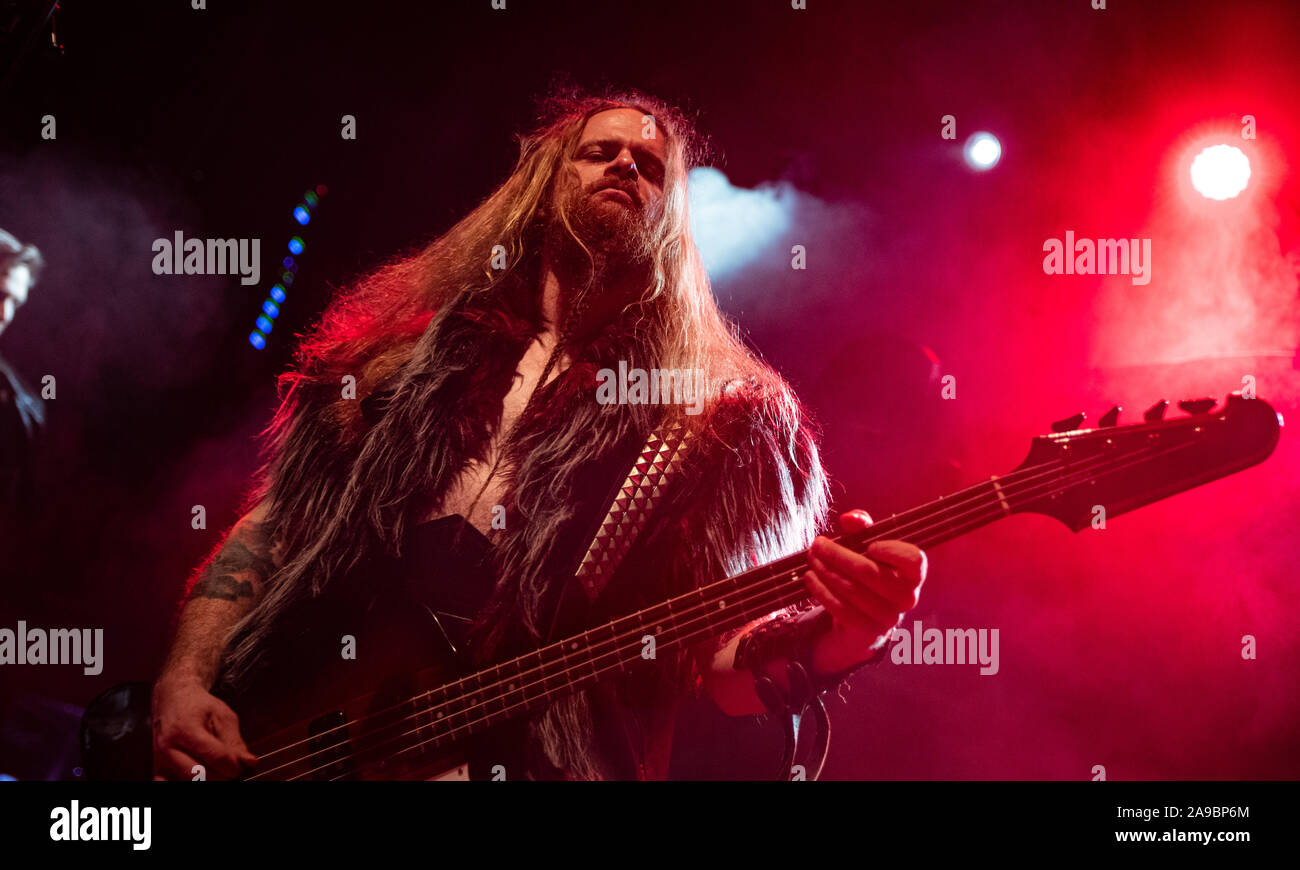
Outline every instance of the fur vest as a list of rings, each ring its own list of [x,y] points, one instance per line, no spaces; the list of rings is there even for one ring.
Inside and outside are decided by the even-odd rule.
[[[436,504],[471,460],[484,460],[519,359],[538,333],[527,313],[489,294],[459,299],[445,316],[434,318],[406,365],[362,403],[366,435],[353,446],[338,438],[325,414],[326,397],[300,397],[290,432],[271,468],[275,520],[294,523],[296,511],[350,516],[319,535],[312,548],[327,565],[345,539],[351,558],[372,547],[400,553],[404,531],[432,504]],[[595,402],[598,370],[656,366],[632,317],[611,325],[550,385],[527,419],[521,418],[503,459],[505,522],[489,534],[498,583],[472,634],[476,660],[485,663],[527,651],[544,642],[560,589],[569,580],[616,487],[659,418],[660,406]],[[805,548],[824,525],[829,489],[818,456],[815,432],[775,373],[770,383],[734,382],[720,396],[710,396],[701,418],[706,422],[685,467],[590,613],[590,620],[612,617]],[[666,778],[677,704],[701,690],[701,674],[692,656],[680,651],[644,677],[619,681],[562,700],[511,732],[529,778]],[[299,576],[279,579],[293,587],[268,596],[273,608],[320,589]],[[358,486],[378,487],[369,497]]]

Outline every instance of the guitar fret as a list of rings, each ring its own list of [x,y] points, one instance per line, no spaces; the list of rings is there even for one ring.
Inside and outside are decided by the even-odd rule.
[[[743,588],[738,581],[732,581],[730,590],[725,590],[723,595],[706,612],[706,619],[710,632],[717,632],[720,626],[727,626],[731,614],[728,611],[728,602],[731,602],[731,613],[735,612],[735,603],[743,600]]]
[[[447,724],[446,726],[452,733],[456,733],[466,720],[468,715],[464,703],[465,696],[464,687],[466,681],[462,679],[455,684],[458,690],[454,701],[446,706],[449,708],[444,718]]]
[[[498,693],[494,696],[489,693],[483,698],[480,713],[486,723],[491,723],[496,716],[503,712],[505,703],[504,696]],[[492,678],[491,685],[498,685],[504,677],[505,670],[501,665],[491,669]],[[480,678],[480,687],[482,682]]]
[[[468,722],[466,729],[467,733],[472,733],[481,726],[483,690],[484,686],[484,676],[499,670],[494,667],[489,669],[477,672],[471,676],[473,683],[473,689],[466,699],[467,718]]]
[[[993,474],[990,478],[990,483],[1005,514],[1010,517],[1012,511],[1010,505],[1001,487],[998,483],[998,476]]]
[[[707,594],[703,588],[691,591],[685,599],[684,604],[680,609],[687,612],[694,611],[703,613],[705,623],[710,625],[714,616],[705,609],[706,605]],[[680,629],[681,633],[688,636],[698,630],[693,624],[693,620],[687,622],[687,627]]]
[[[538,673],[545,674],[545,648],[535,650],[517,659],[512,663],[511,672],[512,678],[509,682],[514,684],[515,690],[508,689],[514,699],[510,705],[512,710],[530,710],[539,697],[544,697],[545,685],[536,686],[536,677]]]
[[[593,682],[597,679],[599,675],[596,665],[596,661],[591,651],[595,648],[591,640],[591,630],[582,633],[582,637],[585,642],[585,646],[581,651],[580,667],[585,659],[585,665],[591,672],[591,678]],[[579,677],[579,683],[586,677]]]
[[[559,649],[561,661],[561,668],[555,678],[555,685],[553,690],[550,676],[543,677],[543,690],[549,695],[552,691],[559,692],[569,688],[571,684],[568,677],[569,669],[568,653],[569,649],[565,643],[561,642]]]
[[[527,705],[528,701],[528,696],[522,674],[533,665],[528,662],[528,658],[534,659],[536,664],[540,665],[541,657],[540,651],[536,651],[524,659],[520,665],[514,668],[507,679],[503,696],[503,711],[507,711],[520,704]]]
[[[602,639],[598,644],[602,646],[608,643],[610,650],[597,658],[598,665],[597,670],[603,669],[606,665],[605,659],[610,659],[609,664],[616,665],[621,673],[627,673],[627,665],[618,646],[618,633],[615,628],[616,622],[610,622],[602,626],[603,631],[608,634],[608,640]]]
[[[670,643],[680,640],[680,632],[677,620],[677,614],[673,608],[673,599],[663,602],[664,614],[657,620],[648,633],[655,638],[656,656],[659,644]]]

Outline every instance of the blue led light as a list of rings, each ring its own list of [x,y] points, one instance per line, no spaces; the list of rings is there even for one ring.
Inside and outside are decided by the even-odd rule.
[[[287,247],[289,254],[282,261],[283,271],[278,282],[271,287],[268,298],[261,305],[262,315],[256,319],[257,329],[249,335],[249,341],[257,349],[266,347],[268,334],[272,331],[274,321],[278,316],[287,296],[286,289],[291,287],[300,267],[294,258],[305,251],[305,242],[301,236],[295,235],[288,240]],[[310,223],[313,211],[327,191],[323,184],[304,192],[302,200],[292,209],[292,215],[298,224],[305,226]]]

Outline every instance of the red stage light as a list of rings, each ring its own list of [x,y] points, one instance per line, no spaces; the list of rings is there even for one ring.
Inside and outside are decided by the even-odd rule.
[[[1250,160],[1239,148],[1223,144],[1206,147],[1193,159],[1190,169],[1191,180],[1194,188],[1205,197],[1217,200],[1223,200],[1235,197],[1245,189],[1251,176]]]

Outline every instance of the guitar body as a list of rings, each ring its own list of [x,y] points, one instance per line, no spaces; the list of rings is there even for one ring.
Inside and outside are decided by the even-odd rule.
[[[518,762],[507,749],[518,740],[519,723],[504,723],[427,753],[412,736],[421,723],[420,711],[411,701],[467,672],[468,651],[457,648],[447,627],[454,617],[436,616],[435,578],[387,558],[368,562],[328,586],[320,596],[295,603],[271,629],[258,662],[234,689],[223,689],[223,674],[218,675],[213,693],[235,710],[245,743],[264,763],[247,772],[258,779],[462,779],[491,777],[493,764]],[[81,728],[87,778],[115,780],[152,778],[151,685],[131,682],[107,691],[89,706]],[[443,561],[438,572],[441,582],[456,585],[470,569]]]
[[[298,603],[271,632],[261,662],[235,692],[216,692],[239,715],[241,731],[252,752],[260,757],[278,747],[299,744],[313,754],[311,761],[272,769],[303,753],[280,753],[252,772],[273,779],[428,779],[449,770],[468,774],[468,759],[464,753],[406,753],[393,759],[355,754],[354,747],[360,738],[383,745],[376,732],[413,713],[402,703],[462,675],[462,660],[426,602],[403,585],[381,577],[359,580],[348,576],[319,597]]]

